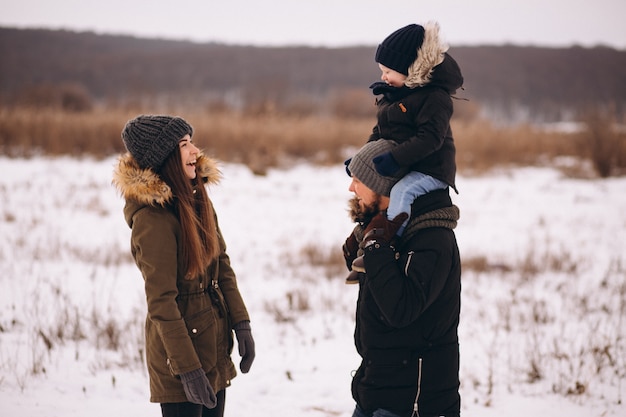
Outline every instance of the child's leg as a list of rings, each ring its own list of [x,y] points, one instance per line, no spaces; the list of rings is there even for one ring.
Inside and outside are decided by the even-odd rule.
[[[447,184],[430,176],[419,172],[411,171],[398,181],[393,187],[390,194],[390,202],[387,211],[387,218],[391,220],[401,213],[411,213],[411,205],[416,198],[429,192],[439,189],[444,189],[448,187]],[[409,220],[408,218],[399,229],[396,235],[401,235]]]

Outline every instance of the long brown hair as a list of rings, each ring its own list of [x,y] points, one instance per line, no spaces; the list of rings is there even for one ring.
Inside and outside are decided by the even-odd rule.
[[[171,187],[174,198],[173,205],[176,214],[180,222],[182,231],[182,255],[187,268],[186,279],[194,279],[204,272],[211,262],[218,256],[220,251],[217,233],[217,227],[213,207],[208,197],[203,179],[198,176],[191,181],[185,174],[181,159],[180,149],[178,145],[168,158],[158,174]]]

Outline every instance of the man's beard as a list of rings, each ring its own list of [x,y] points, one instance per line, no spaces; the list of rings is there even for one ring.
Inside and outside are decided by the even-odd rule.
[[[354,196],[353,198],[349,200],[349,212],[352,219],[356,222],[360,223],[364,225],[368,224],[373,217],[377,215],[380,211],[380,204],[381,200],[380,196],[376,196],[376,200],[369,204],[361,204],[362,202],[358,197]]]

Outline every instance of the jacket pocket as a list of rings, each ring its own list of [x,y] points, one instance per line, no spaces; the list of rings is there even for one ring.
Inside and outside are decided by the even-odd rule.
[[[379,349],[368,352],[353,382],[353,394],[363,408],[372,411],[378,408],[382,408],[403,415],[405,411],[410,412],[413,408],[416,392],[416,385],[418,365],[417,366],[418,356],[409,349]]]
[[[215,315],[216,313],[214,307],[209,307],[191,315],[185,318],[185,321],[189,336],[204,370],[208,372],[216,366],[217,360],[217,338],[218,328]]]
[[[417,359],[410,349],[385,349],[380,351],[376,350],[368,352],[365,362],[365,367],[362,382],[365,385],[371,387],[384,387],[395,386],[400,387],[414,384],[415,367],[413,365]]]
[[[207,308],[184,318],[188,332],[189,336],[193,339],[195,339],[204,333],[208,329],[214,325],[216,320],[212,308]]]

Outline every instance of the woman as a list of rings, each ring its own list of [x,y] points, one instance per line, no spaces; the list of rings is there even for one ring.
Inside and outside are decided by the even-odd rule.
[[[191,140],[193,128],[183,118],[160,115],[140,115],[127,123],[122,132],[122,138],[128,152],[120,158],[112,180],[125,199],[124,216],[131,230],[131,252],[144,279],[147,304],[146,336],[146,358],[150,380],[150,402],[160,402],[163,416],[223,416],[226,387],[237,374],[231,358],[234,328],[241,357],[240,370],[247,374],[254,359],[255,351],[248,313],[238,288],[212,204],[204,185],[217,183],[221,176],[214,161],[203,155]]]

